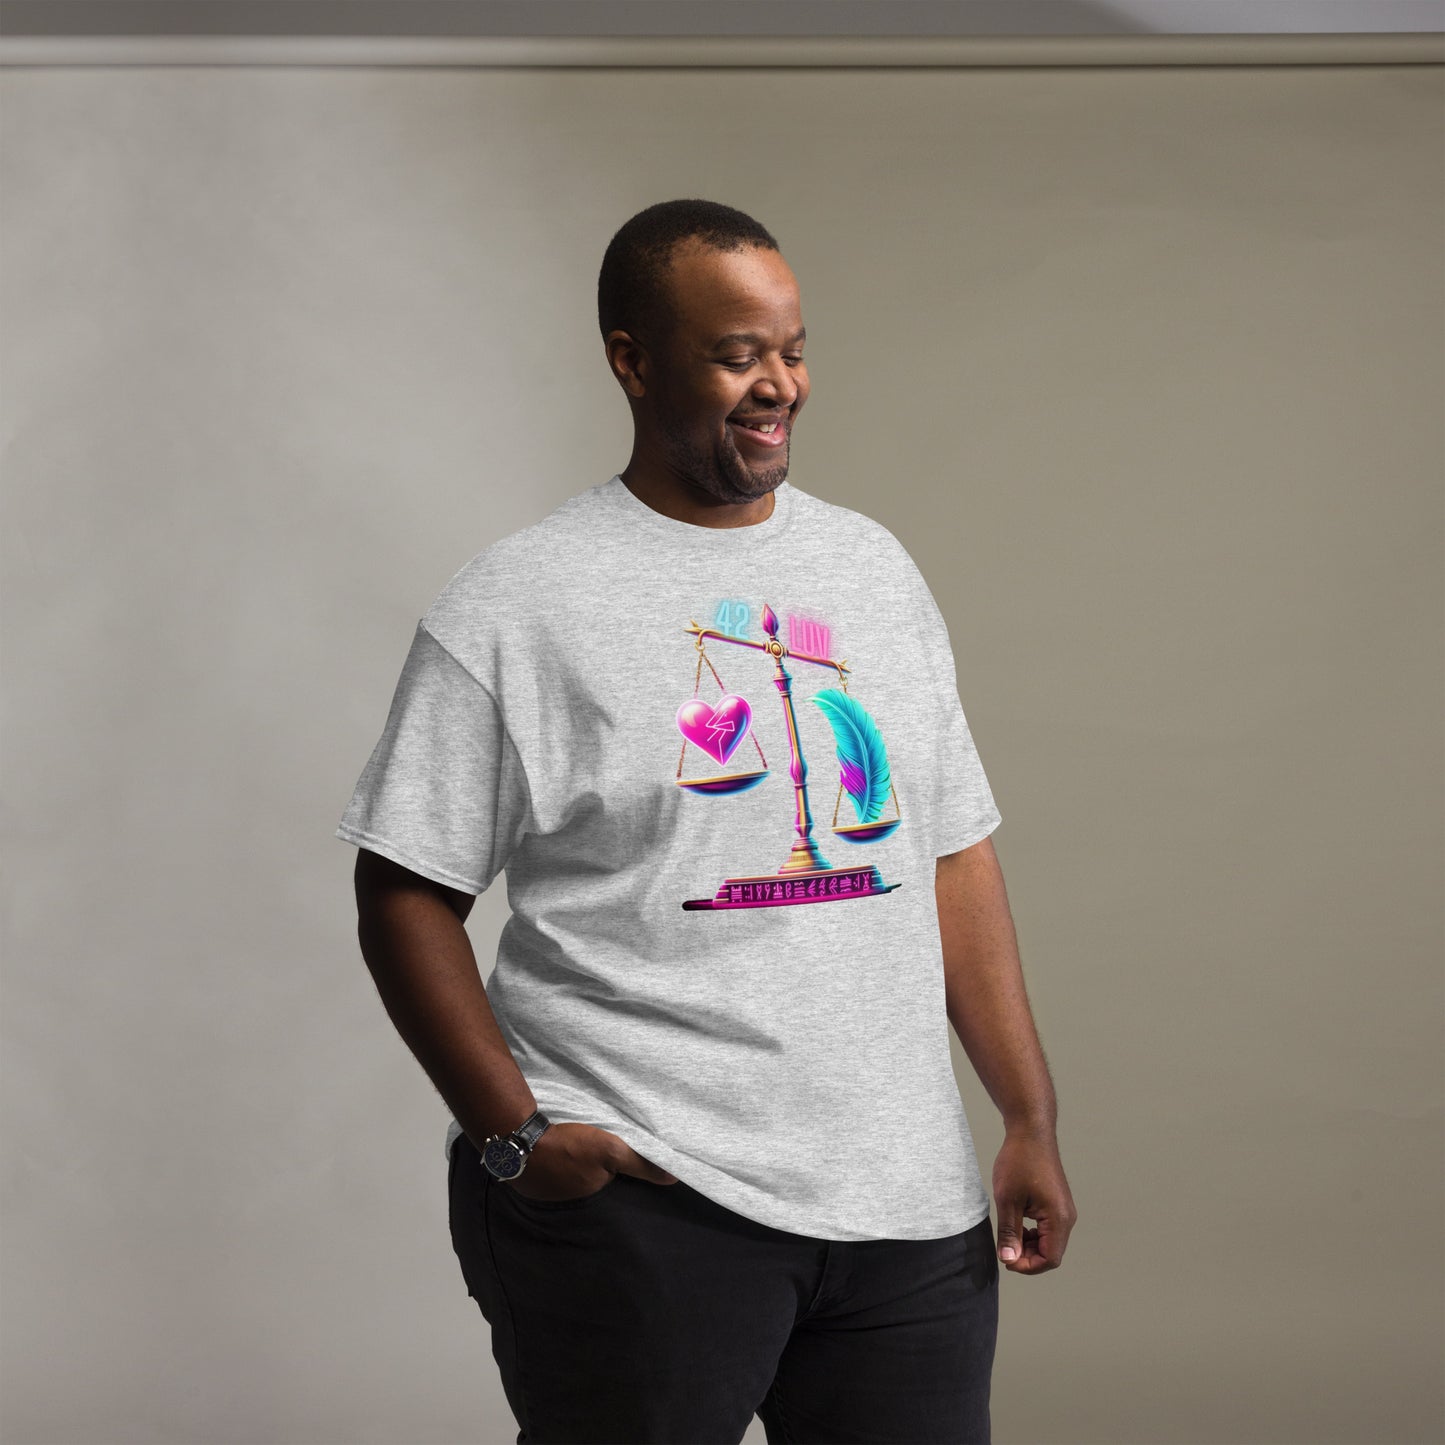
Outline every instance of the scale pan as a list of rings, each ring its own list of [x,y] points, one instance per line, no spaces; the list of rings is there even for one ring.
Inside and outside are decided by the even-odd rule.
[[[862,843],[880,840],[894,832],[901,823],[901,816],[886,821],[835,827],[832,831],[836,836],[853,843]]]
[[[744,791],[755,786],[767,776],[770,770],[763,769],[750,772],[704,778],[676,779],[678,786],[693,792],[703,794],[726,794]]]

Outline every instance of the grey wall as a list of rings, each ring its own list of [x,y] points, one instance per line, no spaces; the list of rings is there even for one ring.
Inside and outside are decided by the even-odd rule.
[[[819,71],[28,69],[3,74],[3,713],[6,810],[3,1055],[4,1439],[16,1442],[508,1442],[516,1434],[446,1235],[442,1105],[384,1016],[354,942],[349,849],[330,833],[378,731],[415,620],[445,578],[482,547],[623,465],[631,433],[594,326],[595,271],[612,230],[653,200],[700,193],[744,207],[773,228],[802,284],[814,393],[794,447],[797,485],[880,518],[913,550],[950,621],[964,702],[1006,821],[998,833],[1034,1005],[1060,1094],[1060,1139],[1081,1216],[1064,1269],[1034,1281],[1005,1274],[994,1411],[999,1442],[1413,1442],[1441,1434],[1441,386],[1441,70],[1437,67]],[[1001,1137],[995,1113],[960,1050],[955,1060],[986,1173]],[[506,904],[493,889],[469,924],[485,975]]]

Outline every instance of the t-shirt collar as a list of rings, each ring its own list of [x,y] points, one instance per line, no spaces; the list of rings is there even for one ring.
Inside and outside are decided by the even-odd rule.
[[[774,490],[774,505],[771,514],[761,522],[735,527],[710,527],[673,518],[655,510],[633,494],[617,473],[599,489],[602,499],[627,519],[629,525],[641,526],[654,535],[698,549],[746,548],[775,540],[787,530],[791,522],[795,504],[795,489],[786,480]]]

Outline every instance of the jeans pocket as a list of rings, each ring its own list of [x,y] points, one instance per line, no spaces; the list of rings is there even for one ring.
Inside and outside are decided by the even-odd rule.
[[[619,1181],[626,1177],[622,1171],[617,1171],[598,1189],[579,1197],[551,1200],[535,1199],[521,1193],[510,1182],[496,1181],[502,1191],[527,1210],[548,1212],[574,1210],[588,1207],[614,1191]]]

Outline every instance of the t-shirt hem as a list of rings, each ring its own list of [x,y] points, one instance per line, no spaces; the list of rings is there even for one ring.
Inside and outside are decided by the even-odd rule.
[[[481,885],[449,870],[421,859],[390,842],[371,833],[342,824],[334,832],[334,836],[344,841],[377,853],[414,872],[440,883],[477,895],[485,891]]]
[[[632,1123],[616,1119],[604,1122],[590,1113],[586,1121],[617,1135],[634,1150],[724,1208],[767,1227],[808,1238],[847,1242],[862,1242],[884,1239],[903,1240],[947,1238],[974,1227],[990,1215],[990,1203],[986,1195],[982,1209],[970,1219],[965,1215],[960,1222],[920,1230],[890,1228],[883,1232],[834,1220],[820,1225],[804,1217],[799,1211],[780,1206],[779,1201],[739,1183],[735,1178],[689,1155],[680,1152]],[[453,1120],[448,1129],[448,1156],[461,1132]],[[566,1122],[565,1113],[555,1108],[548,1114],[557,1122]]]

